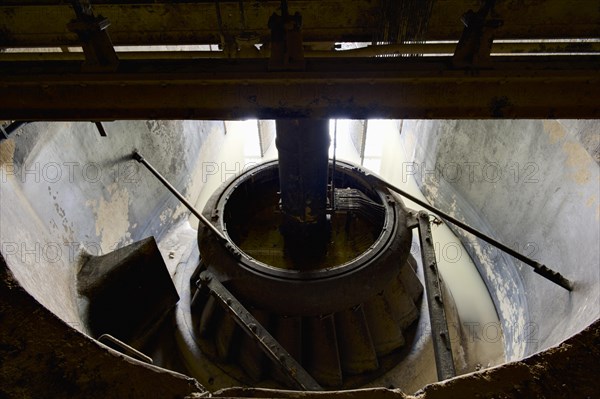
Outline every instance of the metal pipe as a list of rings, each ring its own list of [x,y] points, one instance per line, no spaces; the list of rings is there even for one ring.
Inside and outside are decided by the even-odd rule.
[[[362,133],[361,137],[360,152],[360,158],[361,166],[365,165],[364,164],[365,150],[366,146],[366,142],[368,127],[368,119],[365,119],[364,121]]]
[[[334,121],[334,129],[333,152],[332,169],[331,178],[331,210],[335,212],[335,184],[334,177],[335,179],[336,160],[337,138],[337,129],[338,121],[336,118]]]
[[[431,55],[450,54],[454,53],[457,43],[453,42],[445,42],[443,43],[408,43],[398,44],[376,45],[345,50],[329,51],[318,50],[314,51],[306,50],[305,57],[365,57],[388,56],[413,55]],[[517,56],[531,54],[563,54],[567,56],[570,54],[596,54],[600,52],[600,42],[558,42],[501,42],[492,44],[491,55],[504,54],[509,54]]]
[[[310,58],[348,58],[405,55],[430,55],[453,54],[457,43],[449,42],[443,43],[419,43],[378,45],[346,50],[304,50],[304,56]],[[499,42],[492,45],[491,55],[501,54],[526,55],[562,54],[566,56],[573,54],[600,54],[600,42],[596,41],[575,42],[549,41],[547,42]],[[120,60],[170,59],[174,60],[216,58],[228,58],[232,55],[224,51],[204,51],[118,51],[117,54]],[[67,61],[72,60],[76,61],[85,59],[83,52],[35,52],[33,48],[31,52],[5,52],[0,54],[0,61]],[[257,58],[268,58],[268,52],[259,52],[255,54]],[[243,54],[238,54],[234,57],[243,56]]]
[[[367,176],[372,178],[377,182],[383,184],[391,190],[412,201],[447,221],[457,226],[483,240],[528,265],[532,267],[536,273],[560,286],[569,291],[573,291],[573,283],[559,273],[536,261],[528,257],[523,255],[481,232],[473,228],[419,199],[415,197],[375,175],[370,174]]]
[[[172,193],[199,219],[201,223],[212,231],[220,240],[225,242],[229,240],[207,219],[199,212],[195,209],[191,203],[187,201],[188,200],[158,172],[136,149],[132,155],[134,160],[142,164]]]
[[[109,334],[102,334],[97,340],[113,349],[125,354],[126,355],[149,364],[153,364],[153,359],[118,339]]]

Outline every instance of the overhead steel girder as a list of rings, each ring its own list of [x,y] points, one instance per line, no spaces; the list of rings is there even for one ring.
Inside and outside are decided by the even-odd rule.
[[[307,59],[306,72],[269,72],[266,59],[222,60],[123,60],[116,72],[98,73],[81,73],[81,63],[72,61],[40,62],[0,62],[0,119],[17,120],[72,120],[165,119],[320,118],[336,117],[365,118],[600,118],[600,57],[494,57],[494,69],[482,70],[451,69],[451,58],[443,57],[344,59]]]
[[[151,1],[93,0],[94,13],[108,18],[112,24],[107,30],[115,45],[215,44],[221,42],[222,34],[228,41],[245,32],[255,33],[263,42],[271,36],[267,24],[270,15],[280,7],[280,1],[241,2],[228,0],[214,1]],[[600,9],[594,0],[550,0],[540,1],[504,0],[497,2],[494,12],[504,23],[494,31],[495,39],[597,38],[600,31]],[[290,11],[302,13],[303,20],[303,34],[305,42],[371,41],[381,33],[385,24],[402,24],[383,10],[394,2],[379,0],[299,0],[290,3]],[[0,6],[0,47],[33,47],[78,45],[77,36],[66,28],[75,15],[72,7],[62,0],[3,0]],[[424,40],[459,40],[464,27],[460,20],[462,14],[471,9],[477,9],[481,2],[470,0],[440,0],[434,1]],[[216,9],[217,2],[220,8],[221,22],[219,27]],[[244,5],[244,12],[240,12],[240,3]]]
[[[243,20],[239,1],[213,1],[191,1],[147,2],[143,4],[126,4],[133,2],[105,1],[93,1],[94,12],[109,19],[111,23],[108,32],[115,45],[216,44],[221,43],[221,35],[229,40],[245,32],[252,32],[258,35],[262,42],[270,37],[268,25],[269,16],[280,7],[281,1],[245,2]],[[77,45],[78,41],[75,35],[67,31],[66,26],[75,14],[69,5],[55,1],[35,2],[21,1],[30,5],[0,6],[0,47],[4,44],[14,47]],[[293,1],[291,12],[299,11],[303,17],[304,40],[357,40],[365,38],[370,41],[378,13],[377,4],[367,0],[349,1],[345,0],[313,1]],[[217,14],[217,3],[221,14],[221,24],[219,25]]]
[[[374,45],[353,49],[332,51],[328,50],[304,50],[304,58],[323,58],[332,57],[347,58],[410,55],[447,55],[452,54],[457,46],[457,42],[444,42],[442,43],[421,43]],[[583,42],[548,41],[542,42],[501,42],[493,43],[491,51],[492,55],[557,55],[561,54],[568,55],[576,54],[581,55],[600,55],[600,40]],[[168,51],[117,51],[118,58],[122,60],[133,59],[149,60],[154,59],[167,59],[176,60],[206,58],[252,58],[269,57],[269,51],[255,52],[251,54],[239,52],[234,56],[224,51],[187,51],[172,50]],[[5,52],[0,52],[0,62],[7,61],[85,61],[85,54],[81,52],[65,52],[59,51],[45,52],[33,51]]]

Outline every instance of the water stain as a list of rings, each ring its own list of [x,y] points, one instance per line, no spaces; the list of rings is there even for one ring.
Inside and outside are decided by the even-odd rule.
[[[587,151],[579,143],[571,142],[567,142],[563,144],[563,150],[567,156],[566,165],[573,170],[572,173],[572,177],[575,182],[579,184],[585,184],[589,182],[591,178],[591,171],[592,161]]]

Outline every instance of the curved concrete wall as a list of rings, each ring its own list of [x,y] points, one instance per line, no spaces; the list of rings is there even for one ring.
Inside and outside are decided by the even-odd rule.
[[[104,124],[108,137],[101,137],[92,123],[31,123],[14,133],[10,139],[0,142],[0,250],[13,274],[22,286],[40,302],[72,326],[81,330],[86,329],[79,319],[76,297],[75,276],[80,266],[82,253],[98,255],[152,235],[159,241],[172,226],[188,216],[187,210],[142,166],[131,160],[131,152],[136,148],[178,189],[191,198],[197,198],[204,179],[193,173],[203,173],[199,163],[217,152],[223,139],[223,123],[190,121],[121,121]]]
[[[403,173],[415,175],[424,194],[432,204],[559,272],[576,284],[571,293],[535,274],[532,269],[458,229],[454,229],[475,261],[495,303],[503,327],[507,360],[518,359],[557,344],[590,324],[600,316],[600,241],[599,170],[598,161],[600,122],[596,121],[405,121],[402,132],[403,142],[413,161],[403,166]]]
[[[598,146],[600,123],[594,121],[404,121],[401,139],[414,161],[398,166],[404,174],[415,174],[423,191],[430,202],[560,272],[577,284],[572,294],[537,275],[528,267],[457,230],[489,289],[502,323],[507,361],[517,359],[557,344],[600,317],[599,190]],[[211,161],[223,142],[223,122],[122,122],[104,123],[109,137],[100,137],[92,123],[31,123],[0,144],[0,251],[19,283],[41,303],[75,328],[85,330],[77,309],[75,278],[83,253],[100,254],[153,234],[160,243],[171,226],[187,218],[187,210],[148,172],[129,159],[132,149],[137,149],[180,190],[190,198],[197,198],[204,181],[202,161]]]

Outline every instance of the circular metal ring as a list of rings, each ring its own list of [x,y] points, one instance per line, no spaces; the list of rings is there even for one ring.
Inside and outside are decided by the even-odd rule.
[[[336,162],[336,176],[351,181],[354,186],[367,193],[370,198],[384,207],[385,215],[380,234],[368,250],[343,264],[319,270],[288,270],[277,268],[257,260],[242,251],[229,235],[226,217],[228,202],[247,185],[268,184],[278,178],[277,160],[256,166],[230,180],[210,198],[203,212],[229,240],[226,244],[220,243],[208,229],[199,225],[198,238],[203,263],[245,303],[280,314],[291,315],[314,315],[335,312],[366,300],[384,289],[397,274],[409,255],[411,240],[411,232],[406,226],[407,212],[399,199],[382,186],[373,186],[367,182],[360,168],[345,162]]]

